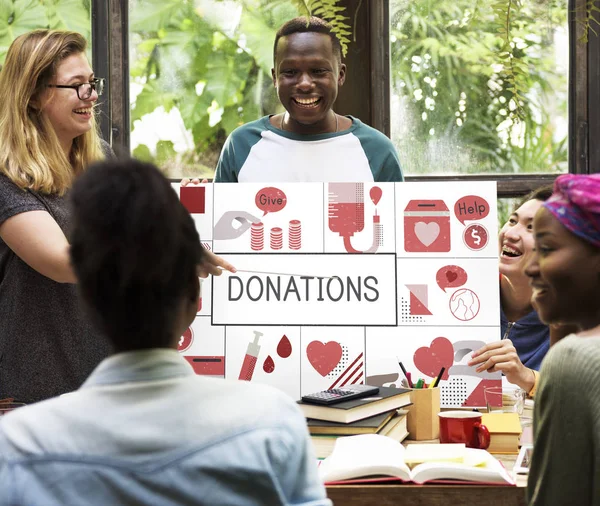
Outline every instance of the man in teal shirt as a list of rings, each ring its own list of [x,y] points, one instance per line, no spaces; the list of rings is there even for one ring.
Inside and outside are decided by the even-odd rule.
[[[345,81],[346,67],[341,60],[341,46],[329,24],[319,18],[311,17],[308,25],[305,16],[286,22],[277,33],[274,44],[274,67],[271,75],[279,98],[287,112],[262,118],[239,127],[227,138],[216,167],[215,182],[351,182],[362,181],[391,182],[402,181],[403,177],[397,153],[392,143],[386,136],[355,118],[336,114],[332,108],[338,93],[338,89]]]

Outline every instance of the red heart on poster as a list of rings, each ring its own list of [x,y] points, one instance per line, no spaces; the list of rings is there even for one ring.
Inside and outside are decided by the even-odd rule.
[[[338,342],[333,341],[325,343],[325,344],[319,341],[313,341],[306,347],[306,353],[310,363],[316,371],[324,377],[336,368],[342,356],[342,348]]]
[[[446,274],[446,276],[448,283],[452,283],[453,282],[458,278],[458,274],[456,272],[452,271],[447,271]]]
[[[454,349],[452,344],[446,337],[437,337],[431,343],[430,347],[422,347],[416,350],[413,359],[416,367],[424,374],[430,377],[434,377],[438,375],[442,367],[446,367],[442,379],[444,380],[448,378],[448,369],[453,365]]]

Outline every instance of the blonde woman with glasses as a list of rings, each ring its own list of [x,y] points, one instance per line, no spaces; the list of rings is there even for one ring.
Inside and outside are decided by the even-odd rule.
[[[98,363],[111,352],[108,342],[93,329],[81,312],[77,299],[74,273],[69,262],[67,232],[71,221],[66,196],[75,178],[92,162],[103,158],[110,150],[97,134],[94,107],[103,90],[105,80],[94,75],[86,56],[86,41],[80,34],[66,31],[37,30],[20,36],[10,46],[0,77],[0,398],[10,397],[28,404],[76,389]]]
[[[10,46],[0,77],[0,398],[11,397],[19,401],[30,403],[74,390],[112,350],[106,339],[99,334],[82,313],[77,298],[74,273],[69,261],[67,235],[71,220],[66,195],[75,179],[92,162],[111,155],[110,147],[98,137],[94,107],[104,88],[104,79],[95,76],[86,57],[86,41],[80,34],[67,31],[38,30],[19,36]],[[198,276],[219,275],[223,269],[235,272],[234,266],[208,251],[205,260],[198,268]],[[113,279],[98,279],[98,283],[112,283]],[[97,209],[100,219],[104,209]]]

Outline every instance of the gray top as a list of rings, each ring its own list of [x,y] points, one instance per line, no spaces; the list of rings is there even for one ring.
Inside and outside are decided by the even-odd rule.
[[[600,337],[579,337],[571,334],[552,347],[544,360],[540,374],[540,383],[535,398],[534,425],[535,443],[533,457],[528,479],[528,495],[531,506],[600,505],[600,402]]]
[[[92,371],[110,352],[111,348],[107,340],[91,327],[83,313],[78,300],[76,285],[58,283],[40,274],[25,263],[0,238],[0,398],[11,397],[23,402],[31,403],[77,389]],[[59,197],[55,195],[41,195],[20,189],[4,176],[0,174],[0,225],[10,217],[29,211],[40,210],[49,211],[66,235],[70,223],[67,197]]]

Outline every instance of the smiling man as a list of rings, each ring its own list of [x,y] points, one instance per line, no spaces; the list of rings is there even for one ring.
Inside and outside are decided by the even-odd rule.
[[[261,182],[402,181],[403,177],[395,148],[386,136],[353,117],[339,115],[332,108],[346,76],[346,66],[342,63],[340,43],[327,22],[312,16],[308,23],[306,17],[299,17],[285,23],[276,34],[274,45],[274,65],[272,77],[279,99],[287,112],[265,117],[237,128],[228,138],[222,150],[216,171],[215,182]]]

